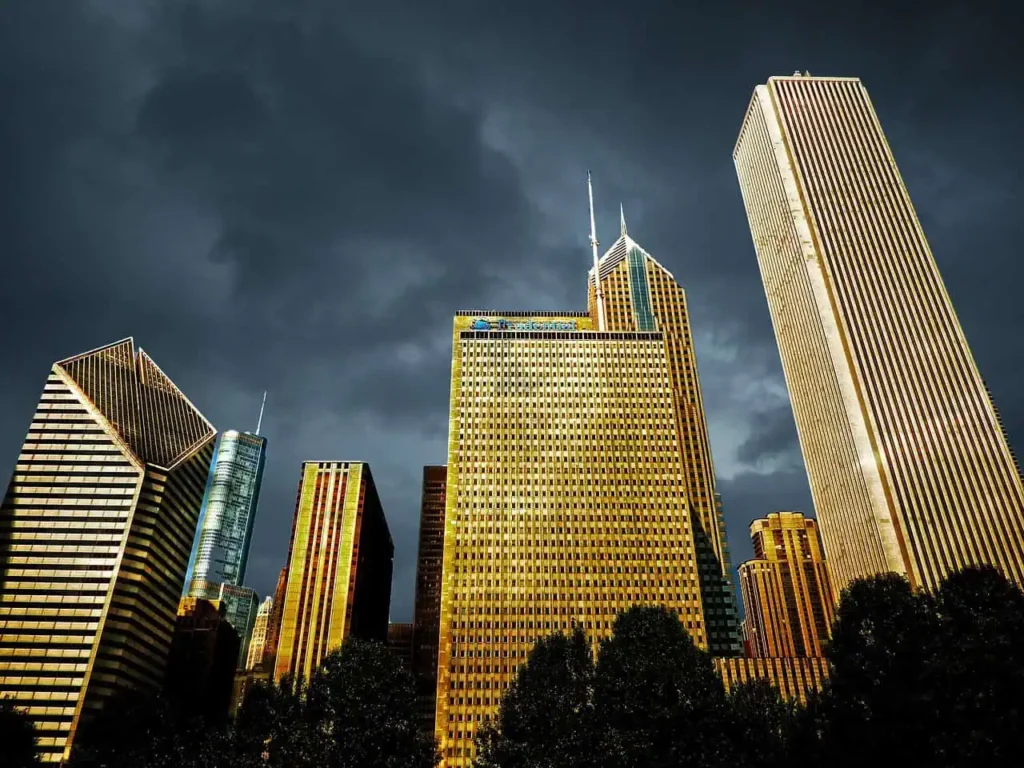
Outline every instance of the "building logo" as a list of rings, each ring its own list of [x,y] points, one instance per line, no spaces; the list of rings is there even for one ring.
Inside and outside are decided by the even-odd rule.
[[[502,318],[491,320],[478,317],[471,325],[472,330],[527,331],[577,331],[577,320],[541,322],[531,320],[520,322],[515,322]]]

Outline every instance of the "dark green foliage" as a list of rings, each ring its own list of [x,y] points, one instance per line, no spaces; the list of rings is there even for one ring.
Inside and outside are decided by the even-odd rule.
[[[613,637],[602,644],[596,668],[594,706],[600,741],[600,757],[596,764],[609,768],[691,766],[706,768],[733,765],[728,729],[728,706],[723,684],[708,655],[696,648],[675,613],[656,607],[636,607],[621,614],[615,624]]]
[[[739,758],[737,764],[749,768],[767,768],[788,764],[788,754],[797,738],[795,717],[797,709],[793,703],[782,699],[777,689],[765,680],[756,680],[736,687],[727,695],[731,719],[728,737],[736,749]]]
[[[555,634],[540,641],[531,652],[528,662],[520,668],[516,679],[506,693],[496,720],[486,725],[478,738],[479,755],[476,764],[482,768],[572,768],[592,765],[593,740],[591,732],[594,664],[591,650],[582,629],[577,626],[571,635]]]
[[[36,736],[32,722],[28,718],[21,710],[15,708],[8,699],[0,697],[0,753],[3,759],[2,764],[10,768],[36,768],[39,764],[36,742]]]
[[[1024,749],[1024,594],[992,568],[970,568],[951,576],[933,596],[914,591],[903,577],[888,574],[854,582],[843,594],[828,651],[831,680],[802,707],[781,700],[773,687],[762,681],[739,686],[727,695],[709,657],[694,646],[675,615],[660,608],[634,608],[619,616],[613,636],[602,644],[596,664],[591,668],[585,638],[557,636],[540,642],[508,693],[495,722],[484,729],[479,738],[479,768],[545,768],[586,766],[596,768],[757,768],[792,767],[869,768],[892,765],[926,765],[932,768],[1006,768],[1020,764]]]
[[[108,701],[100,713],[84,720],[76,736],[74,749],[68,764],[70,768],[210,768],[218,767],[228,744],[225,732],[207,727],[201,720],[188,720],[176,718],[174,710],[162,697],[144,693],[127,691],[120,694]]]

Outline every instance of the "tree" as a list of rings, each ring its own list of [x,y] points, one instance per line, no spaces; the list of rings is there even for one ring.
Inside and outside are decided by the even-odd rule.
[[[10,768],[36,768],[39,764],[35,730],[33,724],[24,711],[16,708],[9,699],[0,697],[0,745],[4,758],[4,764]]]
[[[226,733],[210,728],[200,719],[178,719],[170,705],[161,695],[140,691],[123,691],[105,701],[101,710],[83,720],[76,736],[68,768],[217,768],[222,765],[227,745]]]
[[[476,763],[477,768],[579,768],[593,764],[592,703],[594,668],[593,655],[583,629],[577,625],[571,635],[559,633],[548,636],[537,643],[505,694],[496,719],[486,724],[477,738],[478,756]]]
[[[613,636],[602,643],[596,667],[594,704],[596,725],[600,736],[600,758],[595,764],[611,768],[642,766],[658,768],[735,766],[734,751],[730,744],[728,703],[722,682],[707,653],[696,648],[674,612],[658,607],[634,607],[621,614],[615,622]]]
[[[933,731],[934,753],[939,764],[953,768],[981,765],[990,766],[1018,765],[1024,752],[1024,594],[991,567],[967,568],[950,576],[936,593],[935,608],[940,626],[938,655],[934,661],[935,699],[939,721]]]
[[[789,757],[796,734],[797,720],[797,707],[790,701],[783,700],[775,687],[765,680],[756,680],[734,687],[728,694],[728,707],[731,719],[729,729],[730,737],[739,755],[738,764],[748,768],[766,768],[787,765],[791,762]]]

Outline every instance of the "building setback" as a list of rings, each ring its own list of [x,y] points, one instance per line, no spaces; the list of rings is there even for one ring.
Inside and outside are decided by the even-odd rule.
[[[414,607],[413,670],[417,686],[418,712],[425,729],[432,732],[434,727],[438,661],[438,638],[440,613],[447,469],[443,466],[424,466],[423,474]]]
[[[829,566],[838,593],[854,578],[885,572],[904,573],[914,585],[933,590],[948,573],[970,564],[993,564],[1019,585],[1024,585],[1024,486],[995,408],[983,382],[867,92],[858,78],[796,76],[771,78],[755,90],[734,151],[734,159],[768,301]]]
[[[0,694],[28,711],[36,726],[43,760],[51,764],[69,756],[79,722],[97,712],[119,689],[159,691],[163,685],[177,612],[213,449],[215,430],[147,354],[128,339],[55,363],[52,367],[0,509]]]
[[[304,462],[289,550],[287,578],[276,657],[275,678],[308,678],[328,653],[340,647],[347,636],[387,642],[394,546],[368,464],[357,462]]]
[[[767,518],[753,521],[749,527],[755,558],[740,565],[739,574],[745,613],[745,637],[749,643],[750,655],[758,657],[821,657],[830,634],[833,617],[834,598],[815,521],[795,512],[770,513]]]
[[[472,765],[475,733],[495,711],[507,686],[537,640],[579,622],[595,642],[610,635],[616,614],[636,604],[663,605],[679,612],[681,622],[701,648],[708,647],[691,519],[686,502],[685,463],[679,447],[675,406],[663,334],[650,331],[594,332],[589,313],[460,312],[454,320],[450,423],[435,731],[447,768]]]

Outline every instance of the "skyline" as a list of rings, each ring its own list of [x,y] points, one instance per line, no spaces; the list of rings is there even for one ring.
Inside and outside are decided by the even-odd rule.
[[[379,169],[389,193],[382,200],[367,183],[378,176],[361,170],[340,183],[323,181],[320,161],[354,163],[344,145],[361,139],[375,160],[387,158],[359,131],[310,98],[290,124],[298,135],[327,126],[332,148],[312,161],[284,136],[282,115],[259,122],[251,138],[270,158],[299,160],[293,173],[268,166],[267,175],[289,194],[308,189],[307,215],[246,192],[238,206],[267,220],[242,219],[228,199],[254,165],[243,156],[206,162],[238,115],[254,107],[230,77],[194,77],[164,61],[143,63],[155,86],[119,79],[147,22],[144,13],[106,2],[107,15],[82,19],[83,8],[45,20],[46,9],[12,8],[22,24],[0,25],[4,70],[43,79],[32,89],[23,80],[1,86],[13,107],[0,120],[14,138],[16,164],[2,182],[17,202],[0,227],[6,272],[22,286],[0,308],[0,322],[20,332],[9,339],[0,376],[0,467],[12,468],[50,362],[129,334],[144,340],[174,380],[218,429],[248,425],[264,388],[272,390],[265,432],[273,443],[248,581],[265,597],[284,559],[301,460],[363,460],[373,466],[397,548],[392,620],[411,620],[421,467],[445,460],[449,314],[466,305],[585,309],[579,276],[590,265],[584,171],[594,169],[598,238],[611,243],[623,201],[631,233],[676,275],[690,299],[712,444],[735,566],[750,556],[744,526],[778,508],[812,512],[756,263],[730,161],[731,145],[755,84],[799,67],[815,73],[862,77],[869,89],[976,357],[1014,444],[1024,435],[1024,407],[1014,396],[1023,343],[1011,332],[1024,324],[1012,297],[1014,244],[1024,234],[1014,213],[1021,182],[1011,177],[1021,151],[1012,139],[1022,121],[1003,68],[981,59],[942,69],[943,28],[959,27],[962,58],[985,23],[964,15],[931,21],[932,45],[869,59],[813,46],[748,51],[749,33],[734,29],[744,61],[723,73],[713,53],[698,72],[687,72],[711,44],[668,55],[682,20],[665,19],[650,49],[675,82],[649,77],[635,95],[615,70],[643,79],[650,64],[617,54],[560,73],[557,56],[577,57],[579,43],[558,9],[541,14],[556,21],[496,91],[511,42],[480,53],[479,83],[467,82],[442,54],[445,38],[406,40],[394,64],[369,66],[369,76],[383,75],[392,99],[367,105],[375,122],[386,105],[404,105],[406,125],[382,119],[393,130],[410,130],[426,157],[397,172]],[[80,27],[111,36],[113,44],[90,64],[86,38],[74,38],[54,75],[24,66],[27,47],[60,45],[21,34],[30,15],[56,29]],[[551,102],[553,87],[575,77],[604,84],[605,96],[571,120],[591,86],[570,89],[569,107]],[[87,105],[74,98],[55,108],[61,73],[89,93],[110,84],[112,93]],[[623,21],[600,9],[585,21],[589,46]],[[292,83],[284,64],[309,67],[283,51],[284,63],[252,87]],[[237,69],[201,47],[192,68],[216,72]],[[336,72],[351,48],[332,53],[313,45],[312,60]],[[193,119],[204,98],[223,107],[204,134]],[[944,76],[985,77],[978,90],[951,87]],[[265,231],[265,249],[238,250],[241,236]],[[633,117],[634,143],[613,120],[625,106]],[[427,163],[466,160],[444,180]],[[895,15],[891,30],[874,31],[898,40],[910,20]],[[250,324],[231,319],[239,308],[267,311]],[[293,84],[325,88],[307,68]],[[726,29],[716,10],[697,29]],[[342,85],[365,99],[373,88],[347,81]],[[217,28],[209,10],[198,15],[201,30]],[[454,136],[475,154],[440,147]],[[700,109],[672,103],[683,89]],[[512,30],[531,9],[510,10]],[[420,82],[431,65],[441,85]],[[355,14],[355,27],[373,30],[363,14]],[[530,62],[557,83],[545,87]],[[23,323],[41,305],[48,317]],[[99,171],[99,194],[87,185]],[[175,161],[192,171],[172,172]]]

